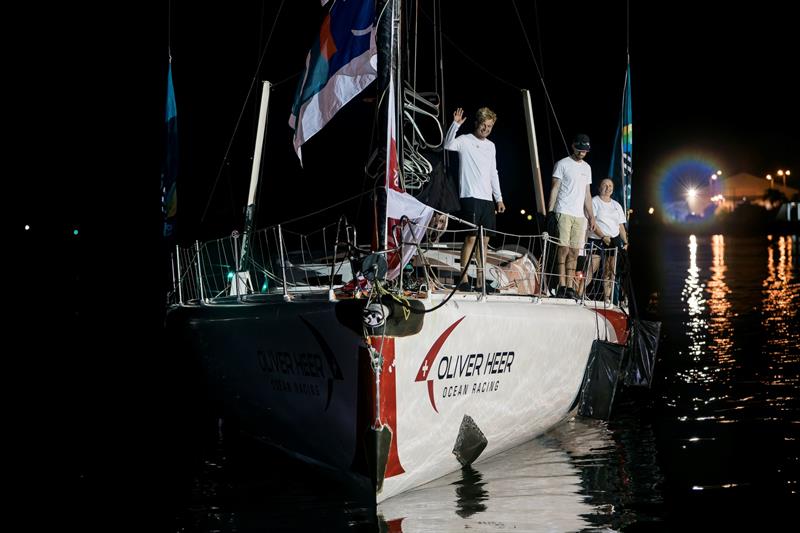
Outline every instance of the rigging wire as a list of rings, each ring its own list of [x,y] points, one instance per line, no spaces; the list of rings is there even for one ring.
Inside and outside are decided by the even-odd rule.
[[[516,14],[532,59],[535,67],[547,101],[553,116],[566,151],[569,152],[569,148],[559,122],[542,74],[537,61],[521,16],[516,4],[516,0],[511,0],[513,6]]]
[[[200,220],[201,225],[204,222],[216,189],[227,161],[233,142],[242,120],[246,108],[256,83],[259,72],[278,21],[286,0],[282,0],[278,9],[267,39],[259,59],[255,72],[253,76],[244,101],[226,149],[222,162],[220,166],[207,202]]]
[[[171,64],[172,60],[171,47],[171,29],[172,23],[171,25],[172,15],[172,1],[170,0],[168,3],[168,49],[169,63]]]
[[[535,0],[533,4],[534,13],[534,17],[533,17],[536,28],[537,44],[537,48],[539,55],[539,60],[543,77],[545,72],[544,61],[544,53],[541,35],[542,33],[539,24],[538,1]],[[545,113],[545,127],[547,134],[547,144],[551,161],[557,161],[552,140],[552,132],[551,113]],[[537,228],[541,233],[541,228],[539,228],[539,221],[537,217]]]
[[[436,19],[438,22],[438,31],[435,25],[433,39],[434,37],[435,49],[439,52],[434,54],[434,71],[437,72],[437,65],[439,75],[441,78],[441,92],[436,91],[440,96],[441,117],[439,126],[444,131],[446,120],[446,106],[444,76],[444,59],[442,42],[441,9],[441,0],[435,0],[434,10],[438,12]],[[448,177],[449,161],[450,155],[447,150],[442,150],[443,154],[442,162],[444,176]]]
[[[506,85],[518,91],[523,89],[521,87],[497,75],[482,65],[476,60],[474,59],[461,48],[446,34],[440,30],[440,35],[455,49],[466,59],[489,76]],[[432,22],[431,17],[421,10],[423,14],[428,20]]]

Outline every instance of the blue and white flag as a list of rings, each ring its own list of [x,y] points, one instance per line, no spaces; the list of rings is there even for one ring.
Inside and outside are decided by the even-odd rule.
[[[177,209],[176,186],[176,181],[178,170],[178,145],[177,112],[171,67],[171,62],[168,71],[166,109],[166,140],[165,157],[161,175],[163,230],[163,236],[168,239],[174,239]]]
[[[632,163],[632,117],[630,64],[627,66],[621,115],[616,134],[614,147],[608,176],[612,176],[614,183],[614,189],[613,198],[621,204],[625,212],[627,219],[631,205]]]
[[[301,145],[323,128],[335,114],[340,109],[377,77],[377,51],[375,41],[373,0],[336,0],[323,22],[318,38],[307,55],[306,67],[296,93],[289,124],[295,131],[293,143],[298,157],[302,160]]]

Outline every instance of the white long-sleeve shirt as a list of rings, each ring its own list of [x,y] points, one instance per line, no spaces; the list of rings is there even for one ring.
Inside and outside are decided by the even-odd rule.
[[[469,197],[497,202],[502,201],[502,196],[499,183],[499,176],[496,164],[496,152],[494,143],[487,139],[479,139],[471,133],[455,137],[460,125],[453,122],[448,131],[444,145],[445,149],[458,152],[460,160],[460,171],[459,175],[460,187],[460,197],[465,198]]]

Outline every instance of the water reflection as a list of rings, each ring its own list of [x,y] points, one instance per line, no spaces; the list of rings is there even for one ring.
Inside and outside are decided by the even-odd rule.
[[[635,520],[625,513],[625,504],[639,498],[632,492],[639,489],[634,480],[642,477],[648,480],[645,501],[658,501],[651,481],[659,479],[658,474],[639,476],[639,458],[625,456],[629,448],[614,441],[614,435],[604,423],[592,420],[574,419],[540,438],[466,469],[451,474],[415,490],[390,499],[378,505],[378,514],[384,530],[408,533],[420,531],[449,531],[471,529],[482,531],[573,531],[598,527],[618,527],[625,522]],[[636,448],[648,449],[643,455],[646,472],[658,471],[653,462],[653,438],[650,432],[650,438],[634,439]]]
[[[764,236],[738,237],[716,235],[696,238],[675,237],[663,246],[673,252],[663,264],[667,283],[660,317],[668,342],[663,345],[661,364],[656,370],[660,380],[658,390],[665,408],[662,462],[674,488],[672,500],[684,508],[696,506],[703,510],[726,502],[732,518],[739,503],[778,506],[781,497],[796,493],[800,463],[797,445],[800,407],[796,389],[800,382],[800,317],[796,316],[800,301],[796,236],[777,236],[765,241]]]
[[[486,506],[484,502],[488,499],[488,492],[484,487],[486,483],[482,481],[483,477],[482,474],[471,466],[467,466],[462,469],[462,479],[454,483],[456,486],[457,505],[456,514],[463,518],[468,518],[474,514],[486,511]]]
[[[774,384],[798,384],[798,375],[784,375],[782,364],[798,362],[798,345],[800,345],[800,334],[794,325],[797,321],[797,306],[799,284],[795,282],[797,266],[797,236],[780,236],[774,239],[771,238],[767,247],[767,275],[762,284],[762,326],[769,333],[766,344],[766,352],[774,357],[774,363],[772,379]]]
[[[685,304],[684,311],[688,316],[685,322],[686,328],[686,334],[689,340],[688,351],[691,361],[700,362],[706,354],[707,336],[706,301],[704,297],[704,285],[701,281],[698,263],[698,240],[695,235],[690,235],[688,244],[689,254],[687,273],[681,295],[681,301]],[[713,377],[705,366],[692,366],[681,376],[687,383],[712,381]]]
[[[662,521],[660,486],[662,481],[656,461],[655,435],[639,404],[621,393],[611,423],[579,418],[566,421],[542,437],[382,503],[376,508],[365,502],[373,498],[368,487],[354,487],[305,464],[286,457],[247,439],[222,438],[205,458],[203,468],[192,481],[192,496],[177,518],[175,531],[213,531],[230,533],[255,530],[296,532],[315,531],[358,533],[473,530],[482,532],[505,531],[576,531],[603,528],[619,529],[633,523]]]
[[[710,269],[711,277],[707,284],[709,316],[708,331],[712,342],[711,347],[719,364],[729,364],[734,361],[732,356],[733,338],[731,332],[731,321],[732,305],[728,298],[731,290],[726,282],[727,267],[725,257],[725,239],[723,235],[713,235],[711,239],[712,260]]]

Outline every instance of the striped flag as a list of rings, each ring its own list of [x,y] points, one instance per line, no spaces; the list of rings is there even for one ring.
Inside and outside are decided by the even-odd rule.
[[[612,177],[614,182],[614,189],[613,197],[622,205],[627,217],[631,206],[632,164],[632,117],[630,64],[627,65],[621,115],[616,134],[614,148],[608,175]]]
[[[307,56],[306,67],[296,93],[289,124],[295,130],[293,144],[298,157],[302,160],[301,145],[323,128],[338,111],[377,77],[377,54],[374,29],[374,0],[341,0],[334,2],[322,25],[319,35]]]

